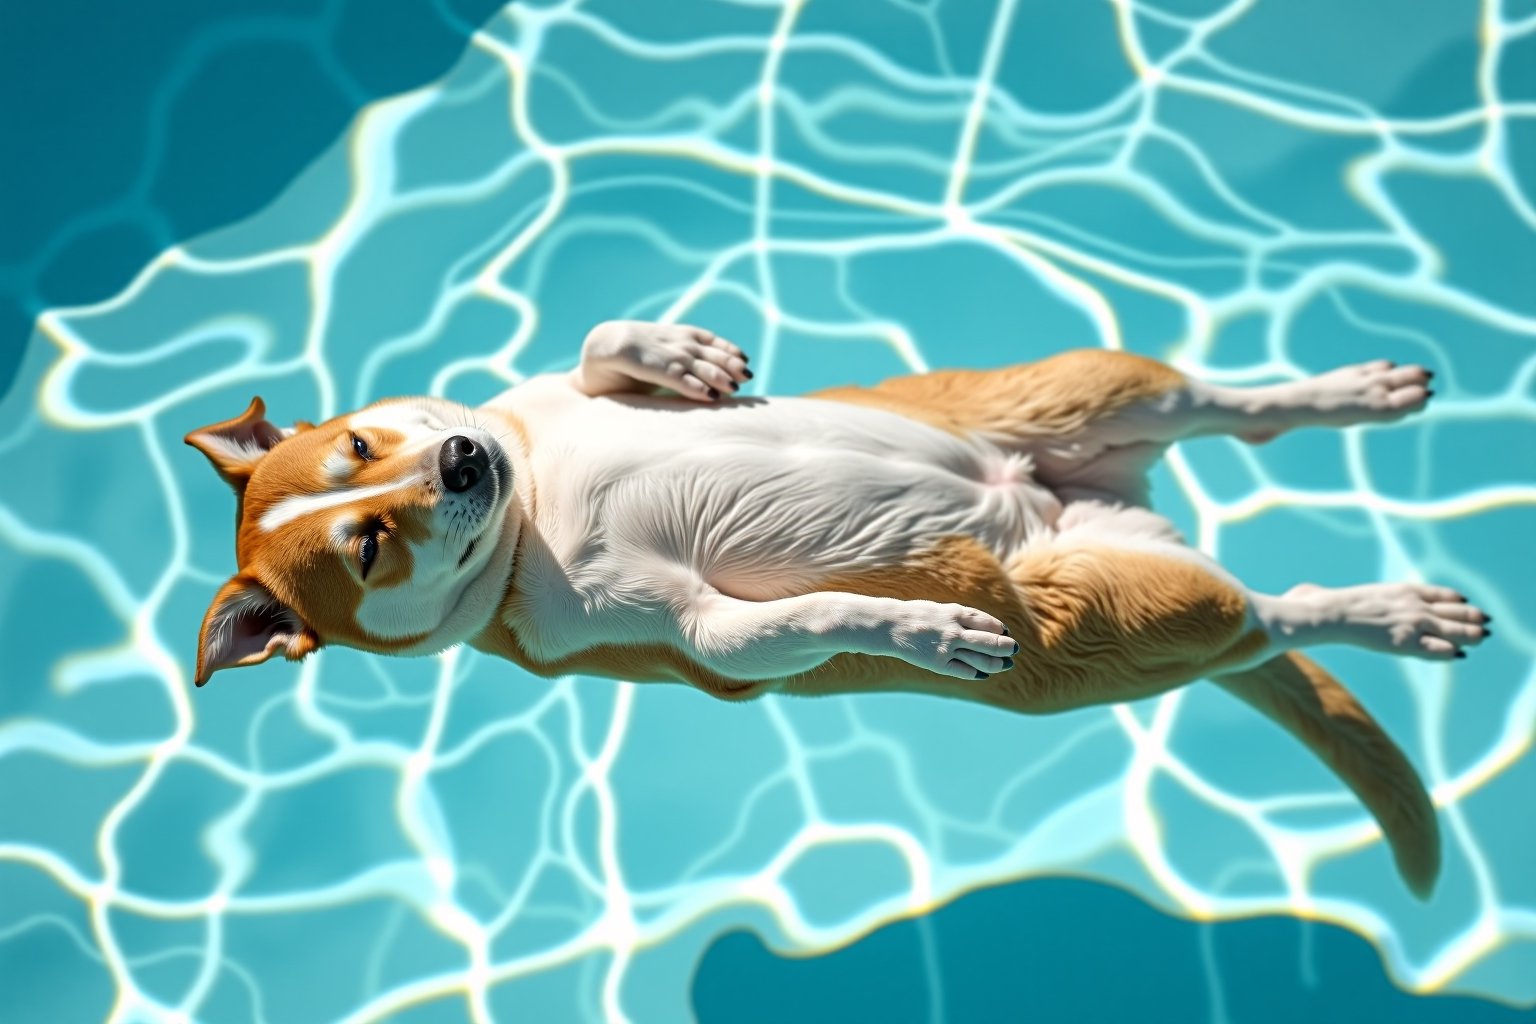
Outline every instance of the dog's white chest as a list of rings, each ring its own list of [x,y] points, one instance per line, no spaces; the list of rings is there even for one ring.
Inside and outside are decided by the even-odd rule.
[[[742,399],[711,407],[683,400],[623,397],[590,399],[556,378],[526,385],[499,402],[522,418],[532,441],[530,466],[536,506],[535,523],[574,596],[589,608],[623,592],[615,607],[643,604],[658,582],[698,579],[740,598],[767,599],[807,591],[824,579],[905,563],[948,536],[970,535],[1004,557],[1052,523],[1060,507],[1049,491],[1032,482],[1026,461],[980,440],[959,438],[895,414],[818,399]]]

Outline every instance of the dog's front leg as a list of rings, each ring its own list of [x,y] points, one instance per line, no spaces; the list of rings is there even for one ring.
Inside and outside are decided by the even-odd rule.
[[[712,592],[695,600],[683,624],[685,636],[699,662],[720,675],[743,681],[779,678],[811,670],[838,653],[858,653],[893,657],[942,675],[975,680],[1012,667],[1011,657],[1020,649],[999,618],[963,605],[878,597],[836,592],[822,592],[768,601],[747,601]]]
[[[707,330],[686,325],[649,323],[637,321],[611,321],[599,325],[588,334],[582,348],[581,361],[570,377],[577,389],[590,396],[650,390],[654,386],[671,389],[684,397],[704,402],[718,401],[722,394],[733,393],[753,375],[747,368],[747,357],[739,347]]]

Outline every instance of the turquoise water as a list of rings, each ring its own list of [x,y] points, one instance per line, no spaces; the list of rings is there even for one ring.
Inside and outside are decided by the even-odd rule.
[[[43,313],[0,411],[0,647],[9,665],[0,695],[0,1007],[6,1020],[675,1020],[784,1019],[807,993],[834,1019],[1012,1020],[1015,949],[1041,1019],[1065,1019],[1130,977],[1121,1012],[1180,1020],[1274,1020],[1292,991],[1325,991],[1369,1019],[1528,1019],[1536,998],[1536,695],[1529,576],[1536,559],[1536,8],[1438,4],[1405,17],[1387,4],[812,3],[685,3],[659,18],[635,3],[517,4],[485,22],[441,81],[363,107],[345,134],[248,220],[166,244],[119,293]],[[939,366],[996,366],[1082,345],[1127,347],[1226,382],[1270,381],[1381,355],[1437,369],[1434,412],[1393,428],[1294,434],[1257,449],[1214,438],[1178,447],[1154,481],[1156,505],[1255,589],[1421,577],[1466,589],[1498,619],[1497,638],[1449,667],[1326,648],[1318,656],[1366,700],[1432,783],[1446,834],[1446,874],[1429,904],[1406,895],[1368,818],[1309,754],[1220,693],[1200,686],[1140,704],[1032,720],[903,696],[724,705],[679,688],[533,678],[467,650],[412,662],[338,651],[189,685],[197,622],[233,563],[229,493],[180,437],[263,396],[275,420],[324,418],[382,395],[429,392],[477,403],[532,373],[569,366],[589,325],[618,315],[708,324],[754,352],[755,388],[782,394]]]

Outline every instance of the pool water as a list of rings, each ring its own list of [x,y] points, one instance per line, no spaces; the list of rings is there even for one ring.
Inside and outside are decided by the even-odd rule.
[[[730,2],[608,3],[517,3],[465,26],[451,71],[397,95],[355,92],[351,124],[333,144],[302,143],[281,194],[217,230],[168,230],[126,283],[41,313],[0,412],[0,858],[0,1017],[7,1021],[912,1020],[1529,1020],[1536,1003],[1536,624],[1531,621],[1536,499],[1536,8],[1526,2],[1427,6],[1179,0],[1148,4]],[[622,316],[705,324],[753,353],[752,393],[792,393],[931,368],[1000,366],[1080,346],[1124,347],[1225,383],[1272,382],[1380,356],[1436,369],[1432,411],[1388,428],[1298,432],[1256,449],[1214,437],[1177,446],[1154,476],[1154,504],[1255,590],[1419,578],[1464,589],[1498,619],[1495,637],[1464,661],[1431,664],[1325,647],[1317,657],[1365,700],[1427,778],[1440,808],[1447,866],[1430,902],[1407,894],[1371,821],[1337,780],[1291,739],[1213,687],[1195,685],[1153,701],[1028,720],[957,702],[898,696],[720,703],[683,688],[535,677],[466,649],[412,661],[335,649],[190,685],[198,623],[234,563],[229,492],[181,436],[263,397],[275,421],[319,420],[388,394],[432,393],[475,404],[533,374],[570,367],[591,324]]]

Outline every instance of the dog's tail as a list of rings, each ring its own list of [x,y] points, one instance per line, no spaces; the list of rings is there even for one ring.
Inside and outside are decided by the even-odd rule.
[[[1214,681],[1285,728],[1307,745],[1352,789],[1379,824],[1392,851],[1398,870],[1410,889],[1423,900],[1431,893],[1440,870],[1441,852],[1438,823],[1433,805],[1417,772],[1400,749],[1342,684],[1310,659],[1292,651],[1246,670],[1218,676]]]

